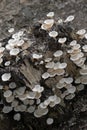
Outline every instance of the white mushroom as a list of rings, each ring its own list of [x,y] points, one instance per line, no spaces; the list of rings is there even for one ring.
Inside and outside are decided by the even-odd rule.
[[[12,91],[10,90],[8,90],[4,92],[4,97],[10,97],[12,95]]]
[[[54,31],[50,31],[52,32],[49,32],[49,36],[54,38],[58,36],[58,32]]]
[[[14,28],[10,28],[8,31],[9,33],[13,33],[14,32]]]
[[[61,57],[59,56],[63,55],[63,51],[59,50],[57,51],[53,54],[55,58],[56,57]]]
[[[10,61],[6,61],[5,64],[5,66],[9,66],[10,65]]]
[[[79,30],[75,33],[81,36],[85,34],[86,32],[86,30],[84,29],[80,29],[82,30]]]
[[[71,16],[68,16],[64,22],[70,22],[74,20],[74,16],[73,15],[69,15]]]
[[[44,66],[47,68],[53,68],[54,66],[54,62],[49,62]]]
[[[21,117],[20,113],[16,113],[18,114],[15,114],[13,118],[14,118],[14,120],[18,121],[22,118]]]
[[[53,118],[47,118],[46,122],[47,124],[48,125],[54,124],[52,123],[54,122]]]
[[[5,113],[8,113],[12,111],[12,107],[10,106],[4,106],[2,110],[4,114]]]
[[[66,42],[67,38],[65,37],[63,38],[59,38],[58,42],[62,44]]]
[[[14,48],[10,50],[10,55],[15,56],[19,54],[20,50],[19,48]]]
[[[2,81],[9,81],[11,77],[11,73],[4,73],[1,77]]]
[[[54,12],[49,12],[47,15],[47,17],[52,18],[54,16]]]
[[[50,76],[51,75],[47,72],[46,71],[43,75],[42,73],[42,78],[45,79],[49,78]]]
[[[39,59],[43,57],[43,56],[39,54],[35,54],[35,53],[31,56],[35,59]]]

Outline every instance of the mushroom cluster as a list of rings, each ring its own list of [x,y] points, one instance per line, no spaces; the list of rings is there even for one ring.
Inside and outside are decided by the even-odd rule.
[[[36,118],[40,118],[45,115],[49,114],[50,108],[53,109],[56,105],[58,109],[59,104],[61,105],[62,102],[73,99],[78,92],[84,89],[87,84],[87,57],[86,59],[87,53],[87,46],[85,42],[81,44],[79,43],[83,40],[87,42],[87,34],[85,29],[82,29],[75,32],[75,37],[74,37],[69,33],[66,30],[67,26],[74,20],[74,16],[72,15],[69,16],[64,20],[60,18],[56,19],[54,13],[55,12],[49,12],[47,15],[47,19],[41,21],[39,31],[46,33],[48,39],[44,38],[41,42],[45,44],[46,48],[41,45],[41,47],[38,42],[38,41],[35,36],[31,34],[31,35],[34,39],[34,43],[36,42],[37,43],[36,50],[35,49],[33,44],[30,39],[26,36],[25,30],[21,30],[17,32],[16,33],[14,28],[9,29],[8,32],[11,33],[11,37],[8,41],[8,42],[4,44],[0,43],[0,66],[3,68],[0,75],[1,77],[0,91],[2,92],[3,102],[3,107],[2,112],[7,113],[12,112],[10,111],[15,111],[15,115],[13,116],[14,120],[20,121],[21,117],[21,112],[27,112],[34,115]],[[54,119],[49,117],[46,121],[47,124],[50,125],[54,122]],[[53,50],[49,48],[51,41],[52,42],[53,46],[57,46]],[[27,57],[29,64],[29,65],[24,61]],[[39,70],[40,72],[39,77],[38,74]],[[16,62],[19,60],[20,58],[20,62]],[[40,46],[40,48],[40,50],[38,46]],[[17,79],[18,81],[14,80]],[[27,36],[29,35],[28,33]]]

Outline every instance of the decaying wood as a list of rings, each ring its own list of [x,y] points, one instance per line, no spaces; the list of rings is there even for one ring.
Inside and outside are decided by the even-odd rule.
[[[21,68],[20,66],[20,72],[24,75],[25,79],[24,80],[26,84],[26,86],[28,86],[30,88],[34,87],[32,86],[36,84],[40,81],[41,77],[41,73],[40,70],[36,70],[29,62],[26,58],[24,61],[25,64],[22,64]]]

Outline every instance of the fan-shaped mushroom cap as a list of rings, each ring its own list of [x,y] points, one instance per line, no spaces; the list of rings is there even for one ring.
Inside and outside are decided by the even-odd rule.
[[[20,87],[16,89],[15,92],[17,95],[23,95],[25,91],[26,87]]]
[[[54,66],[54,62],[49,62],[44,66],[47,68],[53,68]]]
[[[10,97],[12,95],[12,91],[10,90],[8,90],[4,92],[4,97]]]
[[[4,47],[0,47],[0,53],[3,53],[5,49]]]
[[[54,38],[58,36],[58,32],[54,31],[50,31],[52,32],[49,32],[49,36]]]
[[[13,33],[14,32],[14,28],[10,28],[8,31],[9,33]]]
[[[77,43],[76,39],[75,41],[74,39],[71,43],[70,41],[70,46],[75,46]]]
[[[36,95],[36,92],[30,92],[27,94],[27,98],[30,99],[34,99]]]
[[[46,71],[43,75],[42,73],[42,78],[45,79],[49,78],[50,76],[51,75],[47,72]]]
[[[47,124],[48,125],[54,124],[52,123],[54,122],[53,118],[47,118],[46,122]]]
[[[13,118],[15,118],[13,119],[18,121],[22,118],[21,117],[20,113],[16,113],[18,114],[15,114]]]
[[[70,100],[74,98],[75,96],[74,92],[73,94],[70,94],[65,97],[66,100]]]
[[[35,111],[35,106],[30,106],[27,110],[27,112],[32,113]]]
[[[59,56],[63,55],[63,51],[59,50],[57,51],[53,54],[55,58],[56,57],[61,57]]]
[[[82,30],[79,30],[75,33],[79,35],[83,35],[87,32],[86,31],[85,29],[80,29]]]
[[[47,114],[48,113],[48,109],[47,108],[41,109],[39,108],[35,110],[34,114],[35,118],[36,116],[37,118]]]
[[[15,82],[11,82],[10,84],[9,82],[9,88],[13,89],[16,88],[16,83]]]
[[[4,114],[5,113],[8,113],[12,111],[12,107],[10,106],[4,106],[2,110]]]
[[[82,84],[81,84],[77,86],[76,87],[78,91],[82,91],[84,89],[84,85]]]
[[[76,89],[76,87],[75,86],[71,86],[67,89],[69,93],[75,93]]]
[[[73,15],[69,15],[71,16],[68,16],[64,22],[70,22],[74,20],[74,16]]]
[[[59,38],[58,42],[61,43],[61,44],[66,42],[67,38],[65,37],[63,38]]]
[[[19,48],[14,48],[10,50],[10,55],[15,56],[19,54],[20,50]]]
[[[81,69],[80,72],[81,75],[87,75],[87,69]]]
[[[13,102],[14,98],[14,96],[12,95],[8,97],[6,97],[6,101],[9,103]]]
[[[35,53],[31,56],[35,59],[39,59],[43,57],[43,56],[39,54],[35,54]]]
[[[54,12],[49,12],[47,15],[47,17],[52,18],[54,16]]]
[[[10,61],[6,61],[5,64],[5,66],[9,66],[10,65]]]

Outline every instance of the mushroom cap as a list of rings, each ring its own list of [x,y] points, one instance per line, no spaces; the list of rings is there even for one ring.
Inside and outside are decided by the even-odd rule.
[[[82,46],[80,44],[77,44],[73,46],[72,48],[73,50],[77,50]]]
[[[63,69],[67,67],[67,63],[60,63],[59,65],[59,69]]]
[[[45,79],[49,78],[50,76],[51,75],[47,72],[46,71],[43,75],[42,73],[42,78]]]
[[[54,31],[50,31],[52,32],[49,32],[49,36],[54,38],[58,36],[58,32]]]
[[[82,30],[79,30],[75,33],[79,35],[80,35],[80,36],[85,34],[86,32],[86,30],[84,29],[80,29]]]
[[[14,48],[14,46],[12,46],[9,44],[8,44],[4,47],[8,50],[10,50]]]
[[[83,75],[85,76],[81,76],[80,81],[82,84],[86,85],[87,83],[87,75]]]
[[[14,118],[14,120],[18,121],[22,118],[21,117],[20,113],[16,113],[13,118]]]
[[[16,89],[15,92],[17,95],[23,95],[25,91],[26,87],[20,87]]]
[[[0,53],[3,53],[5,49],[4,47],[0,47]]]
[[[87,32],[85,35],[85,39],[87,39]]]
[[[61,57],[59,56],[63,55],[63,51],[59,50],[57,51],[53,54],[55,58],[56,57]]]
[[[74,86],[69,86],[71,87],[67,88],[68,92],[71,93],[75,93],[76,89],[76,87]]]
[[[8,113],[12,111],[12,107],[10,106],[4,106],[2,110],[3,113]]]
[[[46,57],[45,62],[49,62],[53,59],[51,58],[47,58]]]
[[[12,89],[16,88],[16,83],[15,82],[11,82],[10,84],[9,82],[9,88]]]
[[[61,44],[66,42],[67,38],[65,37],[63,38],[59,38],[58,42],[61,43]]]
[[[13,102],[14,100],[14,96],[12,95],[8,97],[6,97],[6,101],[9,103]]]
[[[48,125],[54,124],[52,123],[54,122],[53,118],[47,118],[46,122],[47,124]]]
[[[65,97],[66,100],[70,100],[74,98],[75,96],[75,94],[73,93],[68,95]]]
[[[73,82],[73,78],[71,77],[67,77],[69,78],[65,78],[65,83],[70,84]]]
[[[47,15],[47,17],[52,18],[54,16],[54,12],[49,12]]]
[[[43,56],[39,54],[35,54],[35,53],[31,56],[35,59],[39,59],[43,57]]]
[[[10,55],[15,56],[19,54],[20,50],[19,48],[14,48],[10,50]]]
[[[42,116],[47,114],[48,113],[48,109],[46,108],[43,109],[39,108],[35,110],[34,115],[34,116],[38,118]]]
[[[81,75],[87,75],[87,69],[81,69],[80,72]]]
[[[54,19],[48,19],[44,21],[44,24],[51,25],[55,24],[54,23]]]
[[[69,15],[71,16],[68,16],[64,22],[69,22],[73,21],[75,17],[73,15]]]
[[[23,45],[24,44],[24,40],[19,40],[17,44],[18,47],[19,45],[19,47]]]
[[[27,112],[32,113],[35,111],[35,106],[30,106],[27,110]]]
[[[70,46],[75,46],[77,43],[76,39],[75,41],[74,39],[71,43],[70,41]]]
[[[82,91],[84,89],[84,85],[82,84],[78,85],[76,87],[78,91]]]
[[[46,30],[50,29],[52,26],[53,25],[43,24],[41,25],[41,29]]]
[[[4,92],[4,97],[10,97],[12,95],[12,91],[10,90],[8,90]]]
[[[4,73],[1,77],[2,81],[8,81],[11,77],[11,73]]]
[[[44,66],[47,68],[53,68],[54,66],[54,62],[49,62]]]
[[[11,62],[10,61],[6,61],[5,64],[5,66],[9,66]]]
[[[13,33],[14,32],[14,28],[10,28],[8,31],[9,33]]]
[[[35,99],[36,93],[37,92],[30,92],[27,94],[27,98],[30,99]]]

